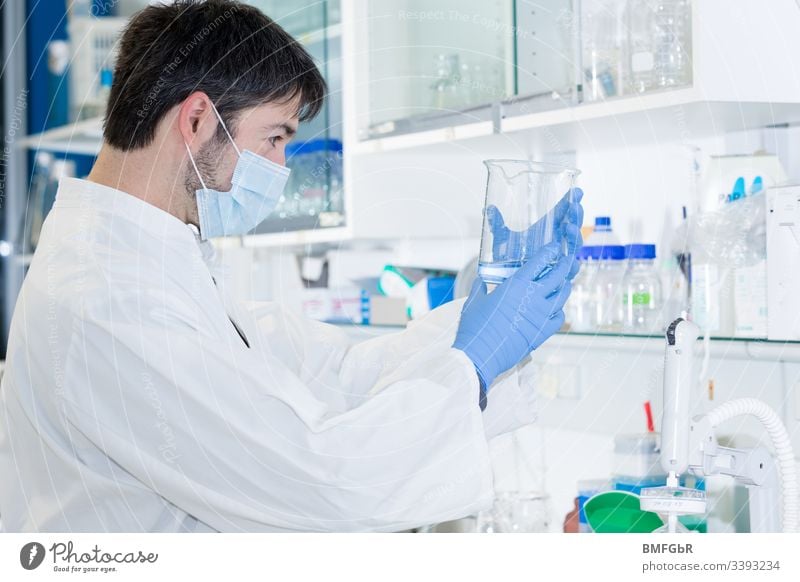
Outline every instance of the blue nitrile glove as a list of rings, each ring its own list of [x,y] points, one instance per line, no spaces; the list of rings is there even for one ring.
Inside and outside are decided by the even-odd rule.
[[[580,203],[584,194],[580,188],[572,188],[573,202],[569,201],[569,193],[564,196],[554,208],[525,231],[513,231],[508,228],[501,213],[497,207],[492,205],[488,207],[486,211],[489,225],[492,233],[492,252],[494,257],[500,257],[519,256],[522,247],[531,247],[540,246],[545,234],[546,224],[551,217],[555,229],[554,240],[561,241],[564,232],[563,228],[564,222],[570,222],[580,227],[583,221],[583,208]],[[576,260],[569,277],[570,281],[577,273],[580,265]]]
[[[485,284],[480,278],[476,281],[462,310],[460,322],[453,347],[462,350],[475,365],[483,390],[487,393],[497,376],[513,367],[561,328],[564,322],[563,307],[571,291],[570,274],[574,271],[575,255],[580,245],[580,229],[568,220],[562,225],[561,236],[567,240],[568,254],[564,256],[561,242],[553,242],[543,247],[511,276],[491,293],[487,293]]]

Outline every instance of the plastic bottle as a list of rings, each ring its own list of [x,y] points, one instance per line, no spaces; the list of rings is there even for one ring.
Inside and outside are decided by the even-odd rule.
[[[592,479],[588,480],[581,480],[577,482],[577,500],[579,512],[579,533],[591,533],[591,529],[587,521],[585,513],[583,508],[585,503],[592,497],[599,493],[611,490],[612,486],[608,480],[600,479]]]
[[[593,233],[585,240],[585,246],[601,247],[610,246],[617,246],[621,245],[620,241],[613,231],[611,223],[611,218],[606,216],[595,217],[595,223]]]
[[[644,433],[640,434],[617,434],[614,439],[614,453],[612,467],[612,481],[613,489],[629,491],[635,494],[640,494],[642,488],[662,486],[666,483],[666,475],[661,467],[658,443],[658,435],[654,433]]]
[[[624,329],[628,333],[649,334],[656,333],[664,327],[661,315],[661,304],[662,298],[660,278],[655,267],[656,247],[652,244],[633,244],[625,246],[625,255],[628,263],[623,283],[623,302],[625,310]]]
[[[580,251],[578,257],[581,263],[581,269],[572,284],[572,291],[566,306],[566,317],[571,331],[582,333],[597,331],[597,290],[595,284],[595,280],[598,270],[598,260],[590,258],[595,253],[592,247],[583,247]]]
[[[684,258],[680,259],[674,256],[662,257],[657,263],[660,263],[659,273],[662,286],[662,299],[664,323],[670,322],[681,316],[683,312],[688,312],[690,308],[689,299],[689,287],[688,280],[681,268],[681,260],[687,260]]]
[[[621,331],[623,321],[622,284],[625,273],[625,264],[624,260],[625,248],[619,244],[599,247],[589,247],[591,258],[598,261],[598,269],[594,279],[594,292],[597,299],[595,316],[598,331],[613,333]]]
[[[284,193],[276,209],[276,217],[281,218],[291,218],[315,216],[328,211],[343,212],[343,201],[341,196],[342,168],[342,142],[332,139],[317,139],[293,144],[286,148],[287,164],[292,170]]]

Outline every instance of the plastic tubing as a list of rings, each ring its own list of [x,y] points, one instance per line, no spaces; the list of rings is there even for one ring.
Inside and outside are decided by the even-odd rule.
[[[788,432],[777,414],[766,404],[759,400],[751,398],[744,398],[731,401],[721,405],[710,412],[708,416],[711,426],[715,427],[724,422],[738,416],[749,415],[755,416],[764,426],[770,437],[776,452],[782,484],[783,514],[782,522],[783,532],[792,533],[800,531],[799,527],[800,513],[800,495],[798,490],[797,471],[797,466]]]

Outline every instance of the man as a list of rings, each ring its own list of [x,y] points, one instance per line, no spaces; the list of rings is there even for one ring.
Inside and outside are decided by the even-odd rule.
[[[286,179],[284,147],[301,122],[320,110],[326,85],[307,53],[281,29],[256,9],[224,0],[147,7],[134,17],[122,37],[104,130],[104,144],[88,180],[64,179],[45,225],[14,314],[0,409],[0,520],[7,531],[389,531],[455,518],[487,507],[493,496],[487,439],[531,421],[530,392],[511,369],[561,326],[581,217],[579,204],[563,206],[559,235],[572,249],[567,258],[556,247],[546,248],[492,294],[477,284],[459,319],[460,304],[441,310],[404,332],[351,346],[337,328],[299,319],[273,304],[239,306],[226,297],[206,238],[246,232],[269,214]]]

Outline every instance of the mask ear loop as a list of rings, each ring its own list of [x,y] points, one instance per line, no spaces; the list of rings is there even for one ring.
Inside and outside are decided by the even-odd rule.
[[[216,107],[212,100],[211,105],[214,112],[226,135],[239,156],[241,157],[242,153],[236,144],[234,140],[229,132]],[[244,247],[244,235],[239,235],[239,241],[240,247]]]
[[[241,156],[241,152],[233,139],[221,117],[218,111],[213,102],[211,102],[212,108],[216,115],[225,133],[232,144],[237,153]]]
[[[221,125],[224,131],[237,153],[241,156],[241,152],[234,141],[213,102],[210,102],[213,110]],[[184,143],[192,165],[199,179],[204,190],[208,190],[200,173],[189,148],[189,147],[185,140]]]
[[[191,163],[205,192],[207,189],[206,185],[202,177],[196,164],[188,144],[184,140],[184,144],[187,150],[188,155]]]
[[[200,182],[204,192],[209,192],[196,164],[188,144],[184,141],[185,146],[191,163],[198,178]],[[198,205],[206,203],[198,198]],[[201,227],[200,230],[201,237],[205,236]]]

